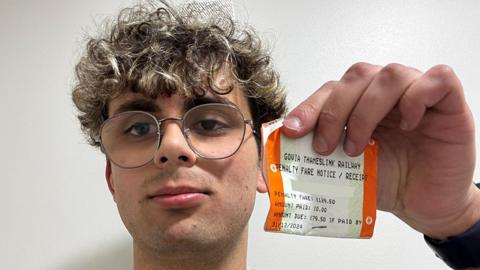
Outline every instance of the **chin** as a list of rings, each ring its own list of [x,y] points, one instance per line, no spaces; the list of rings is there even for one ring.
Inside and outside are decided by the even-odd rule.
[[[166,254],[170,253],[175,254],[193,252],[203,251],[217,247],[223,244],[229,237],[224,233],[213,232],[208,230],[209,228],[200,228],[194,224],[178,223],[176,224],[172,224],[166,228],[162,226],[163,230],[158,229],[152,230],[148,233],[143,232],[140,236],[138,233],[134,239],[138,246],[148,247],[156,252]],[[214,228],[210,228],[210,229],[214,230]]]

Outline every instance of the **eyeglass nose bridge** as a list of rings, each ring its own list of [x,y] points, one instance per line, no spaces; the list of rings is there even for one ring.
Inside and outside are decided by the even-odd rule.
[[[184,120],[183,118],[175,117],[165,117],[167,118],[157,119],[156,119],[158,127],[157,133],[159,137],[159,142],[158,147],[159,149],[161,142],[162,144],[163,135],[161,131],[162,124],[167,121],[178,121],[180,124],[180,128],[182,133],[188,144],[188,136],[189,138],[188,130],[185,130],[184,125]]]
[[[166,117],[168,118],[157,119],[158,124],[159,128],[165,121],[178,121],[182,124],[180,125],[183,126],[183,118],[173,117]]]

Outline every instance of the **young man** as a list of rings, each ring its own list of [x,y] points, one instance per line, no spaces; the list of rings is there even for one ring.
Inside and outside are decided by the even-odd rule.
[[[123,221],[134,241],[134,269],[245,269],[249,219],[253,208],[256,191],[265,193],[267,189],[260,170],[259,153],[259,127],[261,123],[283,116],[286,112],[285,97],[265,50],[252,30],[240,29],[226,18],[206,21],[191,14],[180,13],[163,2],[160,8],[138,6],[123,10],[113,25],[103,34],[89,41],[84,55],[76,67],[77,81],[73,91],[73,99],[79,111],[79,118],[91,144],[101,148],[107,158],[106,179]],[[315,134],[313,149],[322,154],[330,154],[338,143],[343,143],[345,152],[352,156],[359,155],[371,136],[379,141],[378,202],[379,209],[392,212],[416,230],[438,240],[462,234],[480,220],[480,193],[472,181],[475,159],[474,129],[472,116],[465,102],[461,85],[453,71],[445,66],[436,66],[424,73],[398,64],[391,64],[384,67],[359,62],[352,66],[339,81],[328,82],[287,115],[283,132],[289,137],[300,137],[311,131]],[[348,133],[344,142],[338,141],[346,125]]]

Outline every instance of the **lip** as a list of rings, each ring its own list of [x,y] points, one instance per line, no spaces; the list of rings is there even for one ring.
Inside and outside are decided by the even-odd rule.
[[[178,209],[191,208],[199,205],[204,202],[208,198],[209,192],[201,189],[190,187],[183,186],[181,187],[166,187],[159,190],[155,192],[151,195],[149,197],[151,200],[162,208],[167,209]]]

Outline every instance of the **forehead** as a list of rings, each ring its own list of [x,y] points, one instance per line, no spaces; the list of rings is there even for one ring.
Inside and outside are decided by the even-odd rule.
[[[183,113],[190,108],[196,105],[198,100],[202,100],[202,103],[212,103],[216,102],[233,104],[237,106],[245,116],[250,116],[250,112],[247,99],[242,90],[235,86],[232,91],[227,94],[221,95],[208,91],[202,97],[194,96],[187,97],[177,94],[170,96],[162,96],[160,95],[155,99],[142,94],[129,91],[124,91],[111,99],[107,104],[108,112],[108,118],[120,112],[132,110],[141,110],[159,114],[162,113],[166,113],[169,111],[174,111],[178,113]]]

